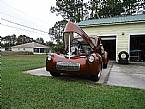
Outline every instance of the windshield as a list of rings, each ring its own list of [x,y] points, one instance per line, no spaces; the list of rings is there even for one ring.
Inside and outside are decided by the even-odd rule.
[[[75,33],[71,33],[73,32],[69,33],[64,33],[65,48],[67,53],[68,54],[69,54],[69,50],[70,51],[70,55],[90,55],[91,52],[92,54],[93,49],[91,48],[89,44],[87,44],[79,34]],[[94,42],[96,42],[95,39],[96,38],[89,38]],[[70,50],[69,49],[69,41],[68,40],[70,36]]]

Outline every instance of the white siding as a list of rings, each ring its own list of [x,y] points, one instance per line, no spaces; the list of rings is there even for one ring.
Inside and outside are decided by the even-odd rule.
[[[33,52],[33,48],[13,48],[12,46],[12,51],[16,51],[16,52],[20,51],[24,51]]]
[[[5,51],[5,48],[0,48],[0,51]]]
[[[98,26],[82,27],[82,28],[88,35],[93,36],[116,36],[116,61],[118,61],[118,55],[120,51],[127,51],[129,54],[129,51],[130,47],[129,49],[130,41],[130,35],[135,34],[145,34],[145,22],[141,22],[143,23],[134,23],[126,24],[110,25]]]

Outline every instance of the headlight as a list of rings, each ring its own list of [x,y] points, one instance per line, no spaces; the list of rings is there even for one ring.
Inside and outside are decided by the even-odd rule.
[[[51,59],[51,54],[48,54],[47,59],[48,60],[50,61]]]
[[[88,60],[90,61],[88,62],[92,62],[90,63],[94,62],[95,58],[92,54],[91,56],[89,56]]]

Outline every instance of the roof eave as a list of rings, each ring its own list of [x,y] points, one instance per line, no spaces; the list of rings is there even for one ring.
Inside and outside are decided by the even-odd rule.
[[[108,23],[95,24],[81,25],[78,26],[82,27],[88,27],[101,26],[114,25],[128,24],[141,23],[145,22],[145,20],[140,20],[138,21],[134,21],[122,22]]]

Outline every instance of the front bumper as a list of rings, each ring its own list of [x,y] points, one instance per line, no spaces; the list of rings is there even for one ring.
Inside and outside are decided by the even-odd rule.
[[[80,63],[72,62],[57,62],[56,64],[56,68],[57,70],[68,71],[79,71],[80,69]]]

